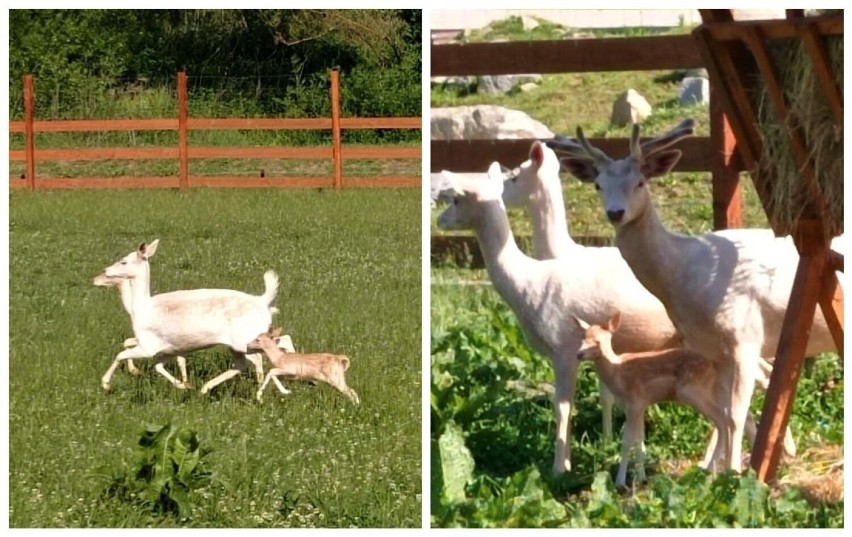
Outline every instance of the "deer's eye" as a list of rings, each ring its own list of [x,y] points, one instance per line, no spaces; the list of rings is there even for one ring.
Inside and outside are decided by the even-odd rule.
[[[458,205],[458,198],[453,198],[453,205]]]
[[[518,178],[517,176],[513,176],[515,177],[511,177],[510,179],[512,183],[516,183]]]
[[[600,185],[597,183],[595,183],[595,189],[596,191],[600,191]]]
[[[644,185],[645,184],[644,181],[640,181],[637,186],[637,188],[642,188]]]
[[[120,264],[122,265],[126,265],[127,263],[127,261],[123,260],[122,260]]]

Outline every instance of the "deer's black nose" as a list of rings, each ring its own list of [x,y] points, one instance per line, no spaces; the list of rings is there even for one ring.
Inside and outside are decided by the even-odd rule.
[[[618,210],[606,211],[608,219],[612,222],[620,222],[624,216],[625,210],[623,209]]]

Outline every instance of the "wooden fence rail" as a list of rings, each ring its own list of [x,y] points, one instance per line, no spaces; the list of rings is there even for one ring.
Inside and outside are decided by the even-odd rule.
[[[188,113],[187,75],[184,71],[177,74],[178,113],[176,118],[84,120],[36,120],[34,81],[31,75],[24,75],[24,120],[10,122],[9,133],[24,133],[24,150],[9,150],[9,161],[25,162],[25,171],[22,178],[10,178],[10,188],[46,189],[93,188],[167,188],[216,187],[328,187],[338,189],[349,187],[421,187],[421,175],[344,176],[343,161],[355,159],[421,159],[421,147],[347,146],[342,142],[342,131],[349,129],[422,129],[421,117],[399,117],[377,118],[340,117],[340,84],[338,71],[333,70],[330,77],[331,118],[191,118]],[[260,176],[191,175],[190,160],[209,158],[248,159],[332,159],[334,172],[332,176]],[[57,178],[36,176],[36,163],[40,161],[95,161],[112,159],[133,160],[160,159],[176,159],[179,164],[178,176],[134,176]],[[331,130],[333,143],[327,146],[199,147],[189,145],[189,132],[210,130]],[[101,132],[106,131],[178,131],[177,147],[120,147],[53,149],[37,149],[34,134],[54,132]]]
[[[458,44],[431,44],[431,76],[493,75],[527,73],[574,73],[579,72],[681,69],[700,67],[705,63],[693,35],[581,39],[544,41]],[[711,77],[710,136],[685,140],[678,146],[685,154],[674,171],[709,171],[712,175],[714,230],[742,226],[741,193],[738,174],[745,169],[726,118],[714,89],[717,85]],[[430,168],[433,173],[445,169],[462,172],[483,171],[495,160],[513,168],[527,158],[531,140],[432,140]],[[626,154],[629,141],[626,137],[605,139],[590,139],[591,143],[609,153]]]

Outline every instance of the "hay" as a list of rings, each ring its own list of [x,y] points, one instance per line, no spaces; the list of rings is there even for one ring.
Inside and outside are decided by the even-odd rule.
[[[794,460],[789,462],[785,474],[774,486],[779,491],[786,487],[791,486],[798,489],[811,504],[835,504],[844,501],[844,472],[843,445],[823,444],[808,448]]]
[[[769,46],[790,113],[787,122],[790,127],[797,128],[803,135],[820,190],[825,201],[827,214],[823,215],[826,235],[833,238],[843,231],[843,129],[837,125],[814,70],[812,61],[801,40],[771,40]],[[802,215],[810,197],[793,154],[787,131],[776,115],[774,106],[764,85],[760,84],[760,92],[757,96],[758,124],[763,140],[764,150],[759,166],[767,177],[774,177],[772,197],[768,201],[769,220],[784,233],[790,233]],[[839,89],[843,92],[843,35],[825,37],[830,66],[835,74]]]
[[[792,487],[798,489],[811,505],[836,504],[844,501],[844,471],[843,446],[835,444],[818,444],[807,448],[795,458],[782,456],[780,471],[781,476],[769,486],[773,497],[779,497],[786,488]],[[689,459],[674,459],[660,462],[660,471],[678,479],[688,470],[696,465],[696,461]],[[749,454],[743,453],[743,468],[748,467]]]

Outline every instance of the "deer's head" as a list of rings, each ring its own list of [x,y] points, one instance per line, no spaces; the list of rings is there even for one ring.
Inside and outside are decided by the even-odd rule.
[[[593,360],[603,357],[604,350],[608,351],[612,349],[611,342],[613,333],[617,330],[620,324],[621,316],[620,311],[615,311],[605,326],[596,325],[592,325],[575,316],[574,320],[583,332],[583,340],[577,355],[578,360]]]
[[[630,142],[630,155],[620,160],[613,159],[587,141],[580,126],[576,130],[577,140],[559,137],[547,143],[557,153],[564,168],[581,181],[593,183],[600,196],[608,220],[616,227],[626,224],[644,212],[651,203],[647,187],[648,180],[668,174],[682,156],[682,151],[668,148],[678,141],[693,134],[694,121],[687,118],[667,133],[640,143],[638,123],[633,125]]]
[[[147,274],[147,269],[148,259],[155,254],[158,244],[158,239],[148,243],[142,242],[137,249],[124,257],[109,267],[106,268],[103,274],[104,278],[123,278],[132,279],[138,277],[143,274]]]
[[[526,207],[531,200],[536,200],[540,196],[544,195],[543,187],[548,186],[555,188],[561,188],[559,177],[559,161],[554,151],[539,141],[534,141],[531,146],[528,159],[517,168],[507,173],[502,196],[504,202],[507,207]],[[553,181],[548,185],[544,183]]]
[[[482,204],[493,203],[499,203],[502,207],[503,182],[505,177],[498,162],[493,162],[489,169],[487,179],[480,179],[446,171],[442,172],[450,185],[451,191],[444,197],[449,201],[449,205],[441,214],[438,219],[438,226],[444,229],[473,229],[480,217]]]

